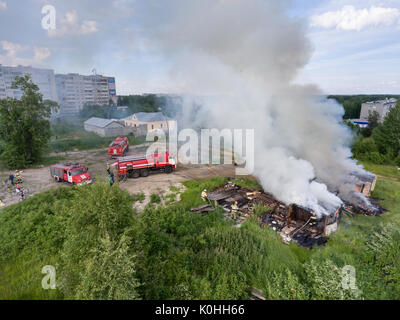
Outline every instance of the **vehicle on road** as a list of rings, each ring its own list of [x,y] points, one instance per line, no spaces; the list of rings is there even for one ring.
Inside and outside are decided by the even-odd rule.
[[[79,185],[88,184],[92,183],[92,180],[88,170],[87,166],[80,164],[55,164],[50,167],[50,172],[51,176],[55,181],[60,182],[66,182],[75,185]]]
[[[111,158],[122,157],[126,155],[126,154],[129,150],[129,141],[127,137],[118,137],[112,142],[111,143],[108,148],[108,155],[111,160]]]
[[[152,172],[159,171],[164,172],[168,174],[172,172],[176,167],[176,162],[173,156],[172,156],[167,152],[162,153],[156,153],[146,157],[146,154],[141,154],[124,157],[117,158],[117,162],[113,164],[116,168],[118,175],[119,182],[128,178],[133,178],[146,177]]]

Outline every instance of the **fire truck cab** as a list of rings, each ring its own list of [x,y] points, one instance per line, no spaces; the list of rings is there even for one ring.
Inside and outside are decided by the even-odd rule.
[[[129,150],[129,141],[127,137],[118,137],[112,142],[111,143],[108,148],[108,154],[109,158],[121,157],[125,155]]]
[[[64,181],[74,185],[80,185],[93,183],[88,170],[87,166],[79,164],[73,164],[75,165],[68,164],[62,165],[64,164],[57,164],[50,167],[51,176],[55,181],[60,182]]]

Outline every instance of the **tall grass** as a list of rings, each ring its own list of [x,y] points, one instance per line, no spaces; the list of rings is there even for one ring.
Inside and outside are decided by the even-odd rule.
[[[211,190],[226,183],[227,179],[219,177],[211,179],[185,182],[186,191],[181,195],[181,201],[166,207],[149,205],[139,217],[133,214],[131,198],[116,185],[112,188],[96,185],[79,189],[62,188],[45,192],[16,205],[5,208],[0,214],[0,299],[50,299],[77,297],[98,297],[98,292],[90,292],[91,284],[84,279],[106,279],[119,288],[120,298],[133,296],[123,285],[127,279],[141,284],[136,290],[142,299],[246,299],[251,288],[259,288],[267,299],[400,299],[400,202],[400,182],[387,179],[379,179],[374,193],[390,211],[381,217],[353,216],[344,216],[337,233],[331,237],[325,246],[307,250],[295,244],[285,245],[277,234],[269,227],[261,228],[255,214],[239,228],[235,228],[233,222],[225,220],[221,207],[205,215],[190,212],[190,208],[203,204],[200,194],[203,189]],[[40,267],[44,265],[58,263],[60,270],[72,270],[76,283],[69,283],[66,287],[73,291],[43,292],[40,286]],[[342,267],[349,265],[355,267],[357,291],[342,287]],[[127,278],[111,280],[106,276],[114,263]],[[106,232],[115,245],[104,246],[98,239]],[[103,271],[98,271],[97,258],[110,262]],[[122,259],[135,262],[129,270],[124,268],[125,263],[116,263]],[[108,290],[102,280],[93,286],[101,289],[102,294]],[[254,186],[254,180],[240,179],[242,186]],[[129,247],[118,245],[123,239]],[[125,236],[132,240],[125,241]]]

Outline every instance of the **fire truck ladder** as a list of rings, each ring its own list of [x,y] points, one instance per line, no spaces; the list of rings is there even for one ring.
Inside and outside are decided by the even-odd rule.
[[[147,159],[146,155],[134,155],[132,156],[120,157],[118,158],[119,162],[125,162],[134,161],[147,160]]]

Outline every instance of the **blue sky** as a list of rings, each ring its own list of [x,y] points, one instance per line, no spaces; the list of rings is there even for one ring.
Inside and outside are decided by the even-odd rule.
[[[168,14],[168,1],[146,0],[72,0],[68,1],[56,0],[0,0],[0,65],[15,65],[19,64],[53,68],[57,73],[77,72],[89,75],[93,69],[102,74],[116,77],[118,94],[157,92],[172,92],[176,91],[168,76],[172,64],[171,57],[167,59],[149,39],[152,30],[158,28]],[[400,94],[400,0],[375,1],[371,0],[292,0],[286,13],[293,19],[302,20],[307,27],[307,35],[313,45],[313,54],[309,62],[299,73],[294,82],[301,83],[315,83],[327,94],[382,93]],[[44,30],[41,25],[42,7],[47,4],[53,5],[56,9],[56,30],[52,32]]]

